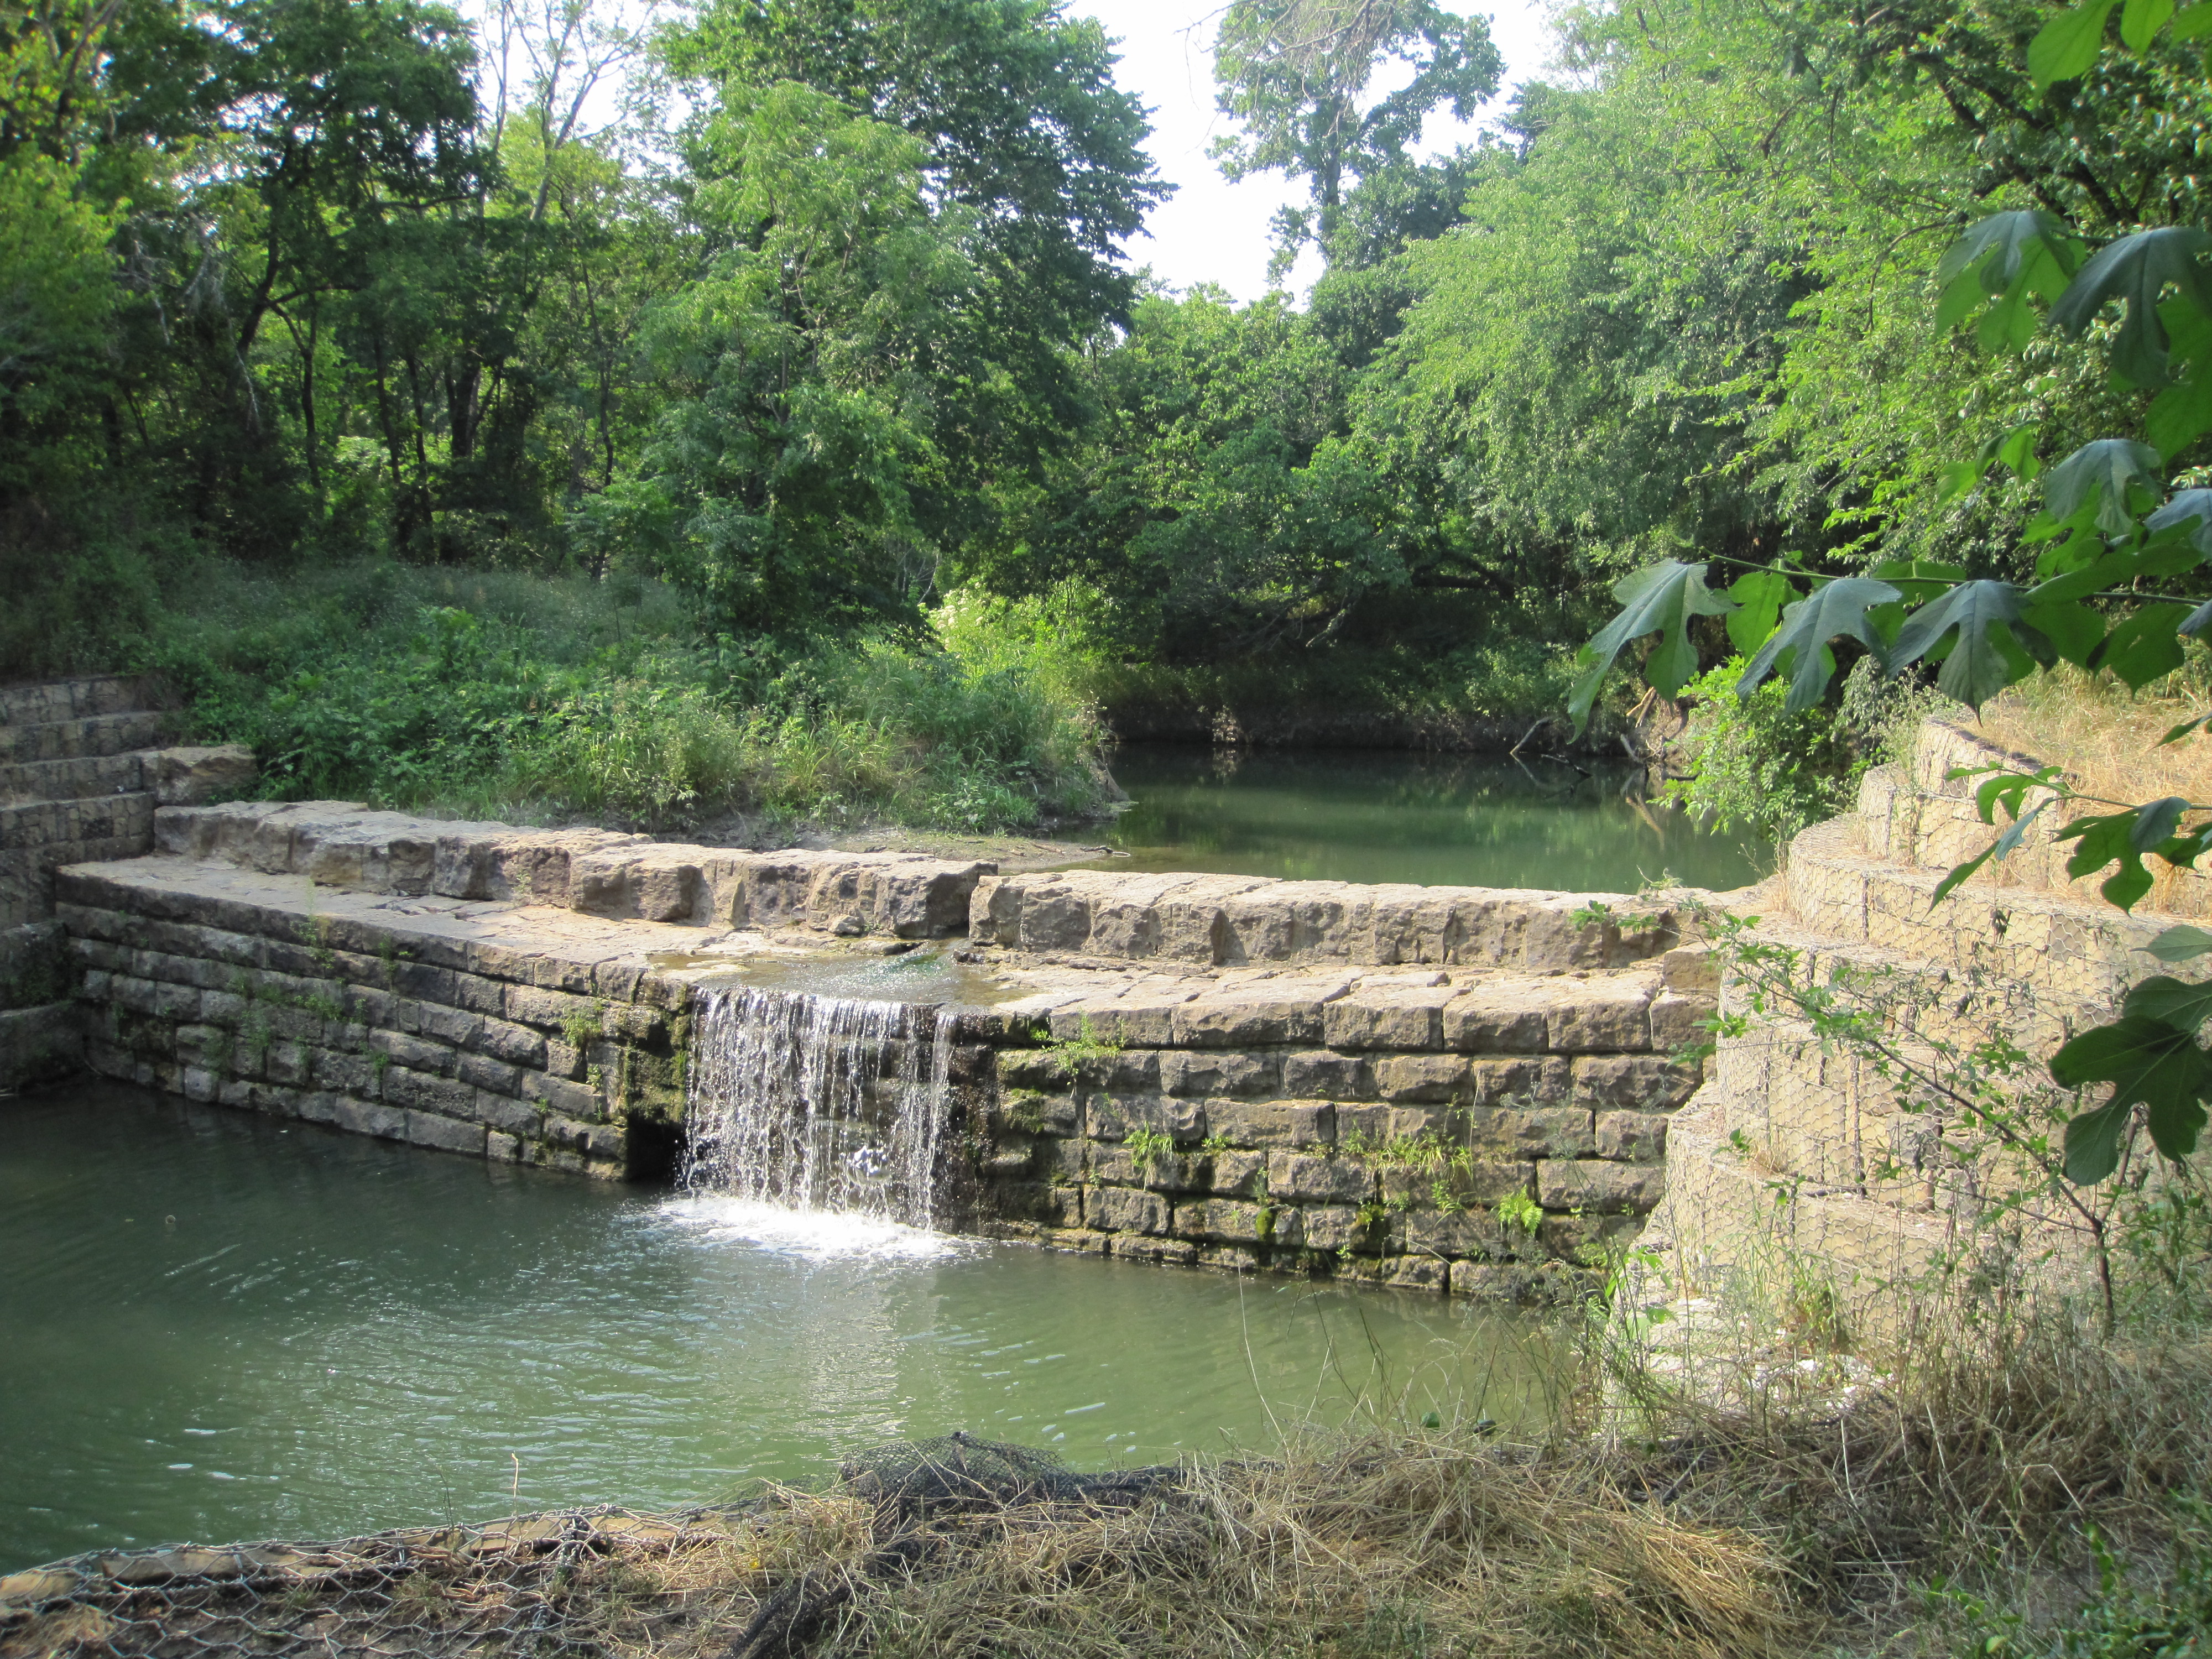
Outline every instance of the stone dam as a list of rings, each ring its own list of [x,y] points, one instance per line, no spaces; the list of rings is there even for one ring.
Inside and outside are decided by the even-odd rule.
[[[44,1015],[35,1061],[49,1075],[76,1067],[194,1098],[460,1153],[608,1177],[655,1178],[706,1165],[729,1130],[726,1048],[746,1020],[824,1032],[823,1054],[753,1089],[808,1121],[777,1144],[869,1129],[901,1169],[893,1212],[961,1231],[1151,1261],[1311,1271],[1463,1294],[1534,1295],[1607,1238],[1635,1230],[1660,1198],[1668,1118],[1699,1085],[1696,1046],[1715,991],[1701,954],[1678,947],[1674,913],[1656,904],[1625,929],[1573,894],[1087,872],[1000,876],[992,865],[897,854],[728,852],[598,830],[550,831],[414,818],[342,803],[147,804],[145,840],[53,867],[50,912],[8,935],[17,957],[47,951],[65,998],[6,1018]],[[887,982],[905,1012],[868,1027],[866,1051],[791,1005],[863,1006],[810,990],[860,971]],[[834,1202],[892,1190],[875,1175]],[[927,1135],[897,1120],[926,1111]]]
[[[1475,1296],[1541,1297],[1630,1235],[1668,1255],[1673,1285],[1710,1291],[1815,1273],[1878,1324],[1902,1285],[1955,1255],[1974,1171],[1954,1169],[1920,1104],[1802,1023],[1769,1012],[1726,1028],[1702,1061],[1713,1010],[1749,1011],[1688,931],[1698,895],[1607,896],[1089,871],[1008,876],[988,864],[894,854],[732,852],[617,834],[425,820],[337,803],[204,805],[251,780],[244,750],[168,748],[128,681],[0,690],[0,1091],[90,1071],[194,1098],[464,1154],[614,1178],[683,1178],[719,1190],[1150,1261],[1306,1272]],[[1960,1040],[1983,1020],[2043,1054],[2161,965],[2148,946],[2171,918],[2212,909],[2197,874],[2124,916],[2068,877],[2049,823],[1937,907],[1942,870],[1986,842],[1962,768],[2037,764],[1931,719],[1910,764],[1873,769],[1854,812],[1803,831],[1757,900],[1759,933],[1821,978],[1850,973],[1921,988],[1925,1041]]]

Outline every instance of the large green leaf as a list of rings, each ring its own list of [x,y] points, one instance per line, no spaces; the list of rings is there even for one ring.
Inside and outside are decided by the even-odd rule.
[[[2122,1013],[2160,1019],[2194,1034],[2199,1030],[2208,1015],[2212,1015],[2212,984],[2191,983],[2165,975],[2153,975],[2130,988],[2123,1004]]]
[[[2106,24],[2117,0],[2093,0],[2092,3],[2073,7],[2045,24],[2032,40],[2027,52],[2027,67],[2034,84],[2039,91],[2057,82],[2079,77],[2094,63],[2102,45]]]
[[[1796,596],[1797,590],[1786,575],[1773,570],[1754,570],[1745,574],[1731,585],[1726,592],[1741,607],[1728,615],[1724,623],[1730,641],[1739,653],[1748,654],[1758,650],[1772,634],[1784,605]]]
[[[2085,444],[2050,471],[2045,480],[2045,508],[2053,520],[2063,521],[2094,503],[2096,526],[2108,535],[2124,535],[2135,522],[2130,497],[2137,490],[2157,491],[2161,485],[2160,453],[2148,445],[2123,439],[2103,439]]]
[[[2212,1058],[2198,1047],[2193,1033],[2161,1018],[2138,1014],[2081,1033],[2061,1048],[2050,1061],[2052,1076],[2064,1087],[2077,1089],[2107,1081],[2115,1086],[2111,1101],[2069,1121],[2065,1137],[2065,1170],[2068,1178],[2084,1186],[2103,1180],[2117,1167],[2130,1109],[2137,1102],[2145,1104],[2154,1142],[2169,1156],[2185,1156],[2193,1149],[2205,1118],[2202,1103],[2212,1095]]]
[[[1975,224],[1943,256],[1937,272],[1943,287],[1937,307],[1937,328],[1947,329],[1966,318],[1985,301],[1995,302],[1978,328],[1978,341],[1985,349],[2019,349],[2033,331],[2035,319],[2027,302],[2032,294],[2055,299],[2078,264],[2079,244],[2055,216],[2040,210],[2016,210],[1996,214]]]
[[[2092,653],[2086,665],[2092,669],[2107,668],[2135,690],[2180,668],[2186,658],[2177,633],[2192,614],[2187,605],[2159,602],[2141,606],[2116,626]]]
[[[2124,0],[2120,27],[2122,42],[2131,51],[2142,52],[2172,15],[2175,9],[2175,0]]]
[[[2212,557],[2212,488],[2179,490],[2146,520],[2146,527],[2154,532],[2173,530],[2185,530],[2187,544],[2208,557]]]
[[[1673,696],[1697,670],[1697,653],[1686,633],[1692,617],[1723,615],[1736,609],[1735,602],[1706,589],[1704,566],[1668,561],[1623,578],[1613,586],[1613,593],[1624,610],[1577,654],[1577,667],[1582,671],[1571,690],[1569,707],[1577,737],[1584,729],[1598,692],[1622,648],[1632,640],[1656,631],[1662,637],[1644,664],[1646,680],[1663,695]]]
[[[1816,704],[1825,691],[1832,671],[1823,648],[1831,639],[1846,637],[1858,640],[1881,661],[1887,658],[1887,645],[1867,615],[1870,606],[1898,602],[1900,590],[1887,582],[1863,577],[1844,577],[1826,583],[1785,608],[1780,625],[1751,659],[1736,688],[1739,697],[1748,694],[1771,672],[1784,651],[1795,653],[1784,712],[1796,713]]]
[[[2014,635],[2013,628],[2024,620],[2021,590],[2009,582],[1983,579],[1960,584],[1911,614],[1899,629],[1887,666],[1892,674],[1936,651],[1944,639],[1955,632],[1956,641],[1943,660],[1936,684],[1946,695],[1976,708],[2030,672],[2033,665]]]
[[[2051,311],[2051,324],[2070,335],[2079,336],[2107,302],[2117,299],[2126,303],[2125,317],[2110,353],[2114,373],[2139,386],[2163,385],[2169,378],[2172,340],[2159,313],[2159,300],[2170,284],[2200,312],[2212,315],[2212,284],[2198,258],[2212,248],[2212,235],[2194,226],[2171,226],[2135,233],[2103,248],[2082,267]]]
[[[2173,963],[2186,961],[2212,952],[2212,933],[2191,925],[2181,924],[2165,929],[2144,948],[2160,961]]]
[[[2108,864],[2118,863],[2120,868],[2100,885],[2105,899],[2125,911],[2148,893],[2153,878],[2142,862],[2145,854],[2154,854],[2174,864],[2192,862],[2196,851],[2194,837],[2178,837],[2175,833],[2188,802],[2179,797],[2168,797],[2113,814],[2088,816],[2071,821],[2058,832],[2057,840],[2079,842],[2066,867],[2069,877],[2078,878],[2094,873]]]

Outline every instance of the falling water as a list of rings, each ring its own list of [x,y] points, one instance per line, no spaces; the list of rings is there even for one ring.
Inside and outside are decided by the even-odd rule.
[[[933,1224],[935,1171],[946,1108],[953,1015],[930,1006],[755,988],[705,992],[693,1030],[687,1112],[690,1135],[682,1178],[689,1191],[802,1211],[852,1215],[927,1229]]]

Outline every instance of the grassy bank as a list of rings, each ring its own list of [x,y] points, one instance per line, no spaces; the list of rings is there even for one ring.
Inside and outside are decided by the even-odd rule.
[[[264,577],[235,566],[209,564],[128,656],[127,666],[153,672],[181,703],[196,737],[251,744],[263,764],[264,790],[280,798],[343,798],[447,814],[538,822],[586,818],[664,831],[738,819],[756,834],[883,821],[952,830],[991,831],[1096,815],[1109,799],[1097,716],[1054,669],[1048,641],[969,640],[963,653],[924,630],[834,642],[702,639],[673,593],[659,584],[619,575],[605,581],[362,562]]]

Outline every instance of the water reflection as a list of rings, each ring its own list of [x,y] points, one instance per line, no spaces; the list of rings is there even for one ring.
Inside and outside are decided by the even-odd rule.
[[[1755,881],[1771,865],[1771,849],[1756,838],[1710,835],[1677,811],[1644,804],[1629,773],[1586,773],[1565,765],[1397,751],[1211,750],[1193,746],[1129,744],[1114,752],[1113,772],[1134,804],[1109,827],[1069,832],[1067,839],[1106,843],[1127,854],[1097,866],[1147,871],[1190,870],[1292,878],[1621,891],[1668,874],[1682,883],[1723,890]]]
[[[1544,1408],[1544,1338],[1528,1326],[1474,1318],[1440,1298],[1200,1273],[941,1239],[894,1228],[841,1237],[659,1192],[509,1169],[100,1087],[0,1104],[0,1571],[98,1546],[318,1534],[603,1500],[667,1505],[717,1498],[761,1476],[804,1480],[869,1443],[957,1429],[1051,1446],[1079,1468],[1168,1458],[1190,1448],[1272,1444],[1273,1421],[1381,1409],[1514,1417]]]

